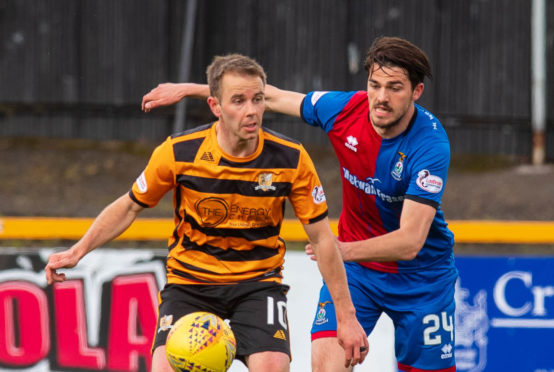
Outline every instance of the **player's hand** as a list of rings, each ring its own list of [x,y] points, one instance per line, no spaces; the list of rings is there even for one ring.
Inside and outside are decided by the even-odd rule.
[[[343,260],[344,261],[354,261],[353,250],[353,243],[351,242],[342,242],[338,240],[337,241],[337,246]]]
[[[64,251],[52,254],[49,258],[44,270],[45,270],[46,278],[49,285],[55,282],[63,282],[66,278],[65,274],[56,272],[58,269],[67,268],[71,268],[77,265],[79,259],[77,255],[70,249]]]
[[[317,261],[315,254],[312,247],[310,243],[307,243],[305,247],[305,253],[309,256],[311,260],[316,261]]]
[[[354,316],[343,324],[338,325],[337,330],[337,334],[338,342],[345,352],[345,367],[354,366],[363,363],[369,351],[369,343],[366,334],[362,327]]]
[[[183,98],[180,86],[178,84],[170,83],[163,83],[154,88],[150,92],[143,96],[142,103],[142,109],[144,112],[148,112],[153,109],[159,107],[163,106],[167,106],[175,104]]]

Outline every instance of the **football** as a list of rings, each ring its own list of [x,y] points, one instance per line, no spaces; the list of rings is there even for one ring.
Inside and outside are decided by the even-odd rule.
[[[233,332],[227,323],[217,315],[207,312],[194,312],[180,318],[173,326],[168,335],[166,343],[166,354],[170,364],[175,371],[180,372],[226,372],[232,364],[236,351],[236,341]]]

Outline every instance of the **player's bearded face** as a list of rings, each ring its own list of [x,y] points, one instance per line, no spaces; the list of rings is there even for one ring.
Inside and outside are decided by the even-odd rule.
[[[392,130],[402,124],[407,125],[412,117],[407,117],[407,114],[411,114],[414,101],[418,99],[423,89],[423,84],[418,84],[414,90],[405,70],[399,67],[390,67],[374,65],[372,70],[369,76],[367,89],[370,108],[370,118],[373,126],[386,132]]]
[[[222,129],[225,131],[228,137],[240,142],[247,141],[257,141],[260,127],[261,129],[263,115],[265,108],[264,84],[260,77],[233,73],[228,73],[223,76],[221,83],[221,96],[215,108],[214,114],[219,117]]]

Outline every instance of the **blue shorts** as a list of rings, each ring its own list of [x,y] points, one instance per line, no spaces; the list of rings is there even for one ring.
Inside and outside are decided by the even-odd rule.
[[[425,371],[429,370],[447,372],[455,371],[454,344],[454,320],[455,302],[454,298],[455,282],[458,276],[457,270],[450,265],[440,269],[397,274],[381,272],[366,268],[356,263],[346,262],[345,266],[350,290],[358,320],[369,336],[382,312],[386,313],[392,320],[395,328],[395,353],[400,371]],[[312,327],[312,340],[323,337],[336,337],[336,322],[334,305],[325,282],[321,290],[315,317]]]

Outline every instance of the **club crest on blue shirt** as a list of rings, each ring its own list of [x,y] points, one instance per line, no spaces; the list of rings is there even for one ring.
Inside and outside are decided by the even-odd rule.
[[[392,177],[399,182],[402,178],[403,164],[403,162],[406,157],[402,152],[398,152],[399,156],[399,158],[394,167],[391,173]]]
[[[263,173],[258,175],[258,184],[255,188],[255,190],[260,190],[265,191],[272,190],[272,191],[277,189],[272,185],[272,178],[273,174],[271,173]]]

